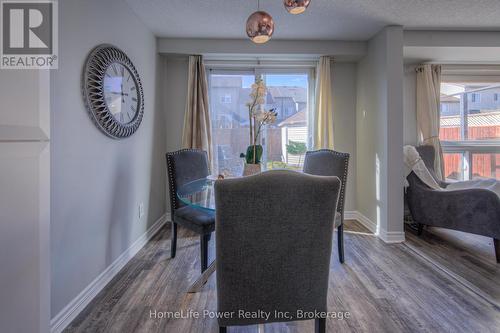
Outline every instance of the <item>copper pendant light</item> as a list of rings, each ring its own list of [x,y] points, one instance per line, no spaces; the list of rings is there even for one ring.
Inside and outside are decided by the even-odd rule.
[[[258,1],[258,10],[249,16],[247,20],[246,27],[246,32],[249,38],[255,43],[260,44],[265,43],[269,41],[274,31],[274,22],[272,17],[268,13],[259,10],[260,4]]]
[[[288,12],[292,14],[300,14],[304,12],[310,4],[311,0],[284,0],[284,5]]]

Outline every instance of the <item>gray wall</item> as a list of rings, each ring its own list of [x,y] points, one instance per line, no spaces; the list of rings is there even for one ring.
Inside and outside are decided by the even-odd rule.
[[[356,65],[352,63],[341,63],[334,63],[332,67],[333,88],[333,106],[334,110],[335,134],[334,140],[336,149],[340,151],[351,153],[351,157],[346,202],[346,210],[351,211],[356,210],[356,106]],[[188,56],[176,55],[162,56],[163,90],[165,91],[163,108],[166,116],[167,128],[167,150],[172,151],[181,148],[181,143],[186,94],[188,63]]]
[[[346,191],[346,202],[345,211],[353,211],[357,210],[356,197],[356,166],[357,162],[356,149],[356,76],[357,66],[353,63],[334,63],[331,70],[332,72],[333,107],[334,113],[334,141],[335,149],[339,151],[350,153],[349,173]]]
[[[188,72],[188,56],[176,55],[178,56],[162,56],[162,82],[164,94],[163,95],[163,109],[165,116],[167,129],[166,134],[166,145],[167,151],[172,151],[180,149],[182,144],[182,135],[184,120],[184,116],[187,94]]]
[[[385,143],[384,132],[386,128],[384,113],[388,107],[386,98],[387,90],[385,71],[385,47],[377,40],[369,42],[368,55],[358,64],[357,83],[357,140],[356,144],[357,150],[357,173],[358,177],[357,188],[357,197],[358,211],[375,223],[379,224],[381,209],[381,197],[380,182],[383,170],[380,164],[385,155]]]
[[[59,69],[52,72],[52,133],[51,184],[52,188],[51,215],[51,279],[52,287],[51,312],[53,317],[58,313],[152,225],[165,211],[165,124],[164,115],[159,108],[160,102],[156,89],[159,57],[156,51],[156,39],[121,0],[66,0],[59,2],[59,48],[60,52]],[[99,43],[111,43],[125,51],[134,63],[141,77],[145,95],[145,112],[142,124],[134,135],[124,140],[113,140],[101,133],[91,121],[83,104],[80,88],[82,66],[89,51]],[[143,201],[146,215],[139,220],[138,206]]]
[[[403,166],[402,146],[403,140],[403,99],[402,95],[403,75],[403,33],[401,27],[386,27],[369,41],[367,55],[358,65],[357,88],[357,185],[357,209],[369,219],[377,224],[380,237],[387,241],[397,241],[404,237],[403,230],[403,200],[402,196]]]
[[[415,65],[405,65],[404,82],[404,87],[403,92],[404,104],[403,108],[404,114],[404,145],[417,145],[417,132],[416,109],[416,76]]]

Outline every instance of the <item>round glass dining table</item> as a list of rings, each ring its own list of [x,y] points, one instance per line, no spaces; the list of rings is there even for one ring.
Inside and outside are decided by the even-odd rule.
[[[215,183],[218,178],[215,176],[210,175],[208,177],[192,181],[185,184],[177,188],[177,196],[180,201],[185,204],[192,207],[211,211],[215,211],[215,194],[214,187]],[[296,172],[303,172],[300,170],[293,170]]]
[[[210,175],[209,177],[189,182],[177,188],[177,198],[183,203],[194,208],[204,210],[215,211],[214,186],[216,179]],[[188,293],[193,293],[200,292],[206,282],[216,269],[216,261],[214,260],[209,266],[188,289]]]
[[[204,210],[215,211],[214,186],[216,179],[210,176],[209,177],[189,182],[183,185],[178,187],[177,192],[177,196],[180,201],[185,204],[194,208],[202,209]]]

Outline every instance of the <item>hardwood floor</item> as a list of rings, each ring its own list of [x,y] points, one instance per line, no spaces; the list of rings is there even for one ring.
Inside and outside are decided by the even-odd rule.
[[[327,319],[327,332],[500,332],[500,316],[498,286],[500,279],[499,266],[471,250],[463,250],[456,242],[448,246],[442,235],[425,233],[421,240],[408,231],[406,243],[389,245],[380,240],[357,222],[347,220],[345,228],[345,241],[346,263],[342,266],[338,261],[336,234],[334,238],[328,301],[330,312],[348,311],[350,315],[348,319]],[[215,275],[211,277],[201,293],[186,294],[187,287],[199,274],[199,258],[198,237],[180,228],[176,259],[169,258],[170,228],[162,229],[68,327],[67,332],[218,332],[217,319],[203,318],[203,310],[216,310]],[[313,320],[299,322],[265,324],[265,332],[314,332]],[[200,319],[151,319],[151,313],[182,311],[186,314],[190,310],[200,312]],[[229,332],[258,332],[257,326],[229,327]],[[464,280],[456,279],[466,269]],[[214,257],[212,244],[210,256]]]
[[[492,238],[440,228],[426,228],[420,238],[413,232],[407,231],[407,245],[419,255],[433,264],[436,268],[441,270],[454,278],[458,281],[500,308],[500,264],[496,263],[494,248]]]

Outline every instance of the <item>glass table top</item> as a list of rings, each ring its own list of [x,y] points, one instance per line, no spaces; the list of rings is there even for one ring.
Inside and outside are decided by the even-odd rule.
[[[214,186],[218,176],[211,175],[206,178],[195,180],[187,183],[177,188],[177,196],[180,201],[185,204],[197,208],[204,209],[212,211],[215,211],[215,193]],[[294,170],[294,172],[302,172],[301,170],[297,171]],[[281,170],[280,168],[275,170]],[[233,178],[232,176],[227,178]]]
[[[181,202],[187,205],[197,208],[210,210],[215,211],[214,185],[216,180],[211,177],[201,179],[189,182],[183,185],[178,187],[177,192],[177,196]]]

